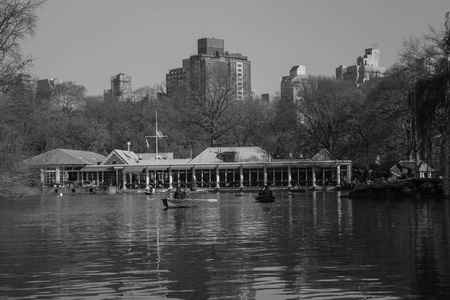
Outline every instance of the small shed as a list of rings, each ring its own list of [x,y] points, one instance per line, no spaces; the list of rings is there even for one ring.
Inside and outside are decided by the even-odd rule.
[[[401,167],[399,163],[399,161],[387,161],[374,168],[374,171],[380,176],[381,176],[389,181],[393,181],[401,178],[402,174]]]
[[[403,177],[410,178],[431,178],[433,173],[434,173],[434,169],[430,165],[425,162],[421,161],[418,162],[414,161],[403,161],[403,160],[399,162],[399,163],[402,169],[402,171]]]
[[[378,175],[380,175],[388,180],[394,180],[402,178],[431,178],[434,171],[434,169],[425,162],[421,161],[417,163],[416,161],[411,161],[401,160],[399,161],[389,161],[382,164],[375,168],[374,171],[376,171]]]

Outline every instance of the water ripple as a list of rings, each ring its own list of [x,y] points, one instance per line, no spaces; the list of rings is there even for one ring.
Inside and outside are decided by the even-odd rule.
[[[40,197],[2,203],[0,214],[0,299],[246,299],[394,299],[417,298],[443,299],[450,298],[450,243],[449,204],[444,202],[361,202],[338,198],[335,193],[313,193],[285,197],[281,194],[277,202],[266,205],[255,202],[251,195],[239,197],[218,193],[218,204],[192,209],[164,210],[160,201],[149,199],[143,195]]]

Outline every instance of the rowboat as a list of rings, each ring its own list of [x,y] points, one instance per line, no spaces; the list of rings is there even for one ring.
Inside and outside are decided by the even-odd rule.
[[[197,199],[191,198],[180,199],[168,198],[164,198],[160,200],[162,200],[163,204],[166,208],[178,208],[195,207],[199,205],[199,204],[210,203],[217,203],[217,199],[209,199],[195,198]]]
[[[256,202],[260,202],[264,203],[273,202],[275,201],[276,196],[270,195],[259,195],[255,196],[255,198]]]

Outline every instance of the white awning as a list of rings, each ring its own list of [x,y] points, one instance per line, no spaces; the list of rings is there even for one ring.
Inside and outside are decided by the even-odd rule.
[[[146,166],[142,165],[132,165],[128,166],[125,166],[123,170],[123,172],[132,173],[141,173],[145,172],[145,170]]]
[[[96,172],[107,171],[111,171],[114,169],[109,165],[89,165],[80,169],[81,172]]]

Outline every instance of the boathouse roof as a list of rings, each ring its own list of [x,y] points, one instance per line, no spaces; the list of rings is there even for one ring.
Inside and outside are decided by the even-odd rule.
[[[213,163],[236,162],[268,162],[272,160],[271,156],[260,147],[208,147],[202,152],[194,158],[188,163],[193,164],[208,164]]]
[[[311,159],[312,160],[320,161],[329,160],[336,160],[336,159],[327,149],[323,148],[317,152]]]
[[[104,165],[117,164],[134,164],[139,161],[139,156],[132,151],[114,149],[106,158],[103,163]]]
[[[55,149],[30,158],[24,161],[24,163],[40,166],[70,165],[77,165],[81,166],[88,165],[95,165],[99,164],[104,161],[106,157],[97,153],[89,151],[85,151],[66,149]]]
[[[81,171],[107,171],[111,170],[122,169],[126,172],[144,172],[145,168],[156,169],[167,169],[169,166],[177,169],[186,169],[203,166],[208,168],[221,166],[223,168],[240,165],[257,166],[269,164],[274,167],[293,165],[300,166],[319,165],[323,167],[331,167],[339,163],[351,164],[351,161],[337,161],[327,150],[323,149],[310,159],[273,159],[265,150],[260,147],[208,147],[194,158],[178,159],[169,158],[165,159],[161,158],[156,160],[156,155],[152,158],[138,154],[131,151],[115,149],[106,157],[93,152],[63,149],[56,149],[31,158],[25,161],[33,165],[52,166],[56,167],[65,165],[80,166],[82,167]]]

